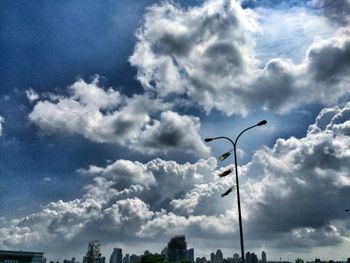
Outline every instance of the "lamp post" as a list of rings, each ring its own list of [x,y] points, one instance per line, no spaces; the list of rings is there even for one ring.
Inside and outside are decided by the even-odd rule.
[[[239,191],[239,182],[237,164],[237,142],[240,136],[245,132],[255,127],[264,125],[268,122],[265,120],[263,120],[258,123],[245,129],[241,132],[239,134],[234,141],[227,137],[223,136],[211,138],[206,138],[204,142],[208,142],[219,139],[223,139],[227,140],[231,143],[233,147],[234,157],[235,171],[236,179],[237,199],[238,207],[239,223],[240,235],[241,253],[242,263],[245,263],[244,247],[243,232],[242,220],[241,213],[240,194]],[[230,151],[226,153],[225,153],[218,158],[222,160],[223,160],[227,158],[231,153]],[[231,192],[233,188],[231,187],[228,191],[223,194],[222,196],[226,195]]]

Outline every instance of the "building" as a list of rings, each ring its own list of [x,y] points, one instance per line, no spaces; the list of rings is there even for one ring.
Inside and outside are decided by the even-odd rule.
[[[213,262],[218,263],[224,262],[222,261],[224,260],[222,251],[219,249],[216,251],[215,257],[215,261]]]
[[[122,261],[123,257],[122,250],[121,248],[114,248],[112,253],[110,257],[109,263],[123,263]]]
[[[126,254],[123,259],[123,263],[129,263],[129,254]]]
[[[246,253],[245,257],[246,263],[252,263],[252,257],[250,252],[249,251],[247,252]]]
[[[43,252],[32,252],[18,251],[0,250],[0,263],[43,263],[44,261]]]
[[[105,263],[105,257],[101,257],[100,246],[101,245],[99,241],[95,240],[94,241],[90,241],[88,245],[88,249],[86,255],[83,259],[83,263]]]
[[[75,263],[75,257],[71,257],[73,258],[70,260],[64,259],[63,263]]]
[[[267,263],[267,257],[265,251],[262,251],[262,263]]]
[[[258,259],[257,255],[254,253],[247,252],[246,255],[246,263],[257,263],[259,262]]]
[[[136,263],[141,261],[141,257],[134,254],[132,254],[129,258],[129,263]]]
[[[208,262],[206,258],[205,257],[199,258],[201,257],[197,257],[195,262],[198,263],[207,263]]]
[[[171,239],[168,243],[167,250],[167,258],[170,263],[178,263],[182,260],[186,259],[187,244],[185,238],[185,236],[176,236],[172,238]]]
[[[194,262],[194,248],[191,248],[187,250],[186,253],[186,259],[191,262]]]
[[[167,260],[168,260],[167,256],[168,258],[168,250],[166,246],[161,252],[161,256],[162,254],[166,259]]]
[[[210,255],[210,262],[214,263],[215,261],[215,254],[213,251]]]

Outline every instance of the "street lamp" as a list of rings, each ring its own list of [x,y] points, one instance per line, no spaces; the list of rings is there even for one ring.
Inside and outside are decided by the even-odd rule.
[[[261,126],[266,124],[268,122],[265,120],[263,120],[258,123],[245,129],[236,137],[235,141],[234,141],[227,137],[223,136],[211,138],[206,138],[204,142],[208,142],[219,139],[224,139],[229,141],[233,146],[234,159],[235,169],[236,181],[237,197],[238,209],[239,221],[240,235],[241,253],[242,263],[245,263],[244,251],[243,230],[242,224],[241,209],[240,199],[239,186],[238,171],[237,166],[237,142],[240,136],[245,132],[257,126]],[[231,155],[232,150],[230,151],[225,153],[219,157],[220,161],[225,159],[229,156]],[[234,188],[230,187],[226,192],[221,195],[223,197],[227,195],[231,192],[232,192]],[[231,172],[233,170],[229,170],[220,174],[220,177],[225,176]]]

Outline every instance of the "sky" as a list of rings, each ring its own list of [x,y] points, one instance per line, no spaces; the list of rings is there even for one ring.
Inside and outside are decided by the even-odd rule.
[[[260,255],[264,249],[271,260],[303,258],[342,259],[350,257],[350,215],[343,210],[350,207],[350,0],[278,0],[218,0],[56,1],[45,1],[1,1],[0,17],[0,249],[44,251],[49,260],[75,257],[81,261],[90,240],[100,239],[103,253],[108,259],[113,247],[121,247],[125,253],[160,252],[172,236],[185,233],[188,245],[195,248],[195,256],[206,256],[220,248],[227,258],[240,251],[236,191],[223,198],[219,195],[235,184],[233,175],[219,179],[218,174],[233,166],[231,157],[221,162],[216,158],[233,147],[225,141],[203,142],[206,137],[227,136],[233,139],[244,129],[266,118],[268,125],[256,127],[242,135],[237,146],[245,248]]]

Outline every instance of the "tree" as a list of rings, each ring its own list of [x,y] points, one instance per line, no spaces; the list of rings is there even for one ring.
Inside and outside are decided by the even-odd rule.
[[[165,256],[157,254],[149,254],[147,255],[143,255],[141,258],[141,263],[168,263],[168,262],[165,258]]]

